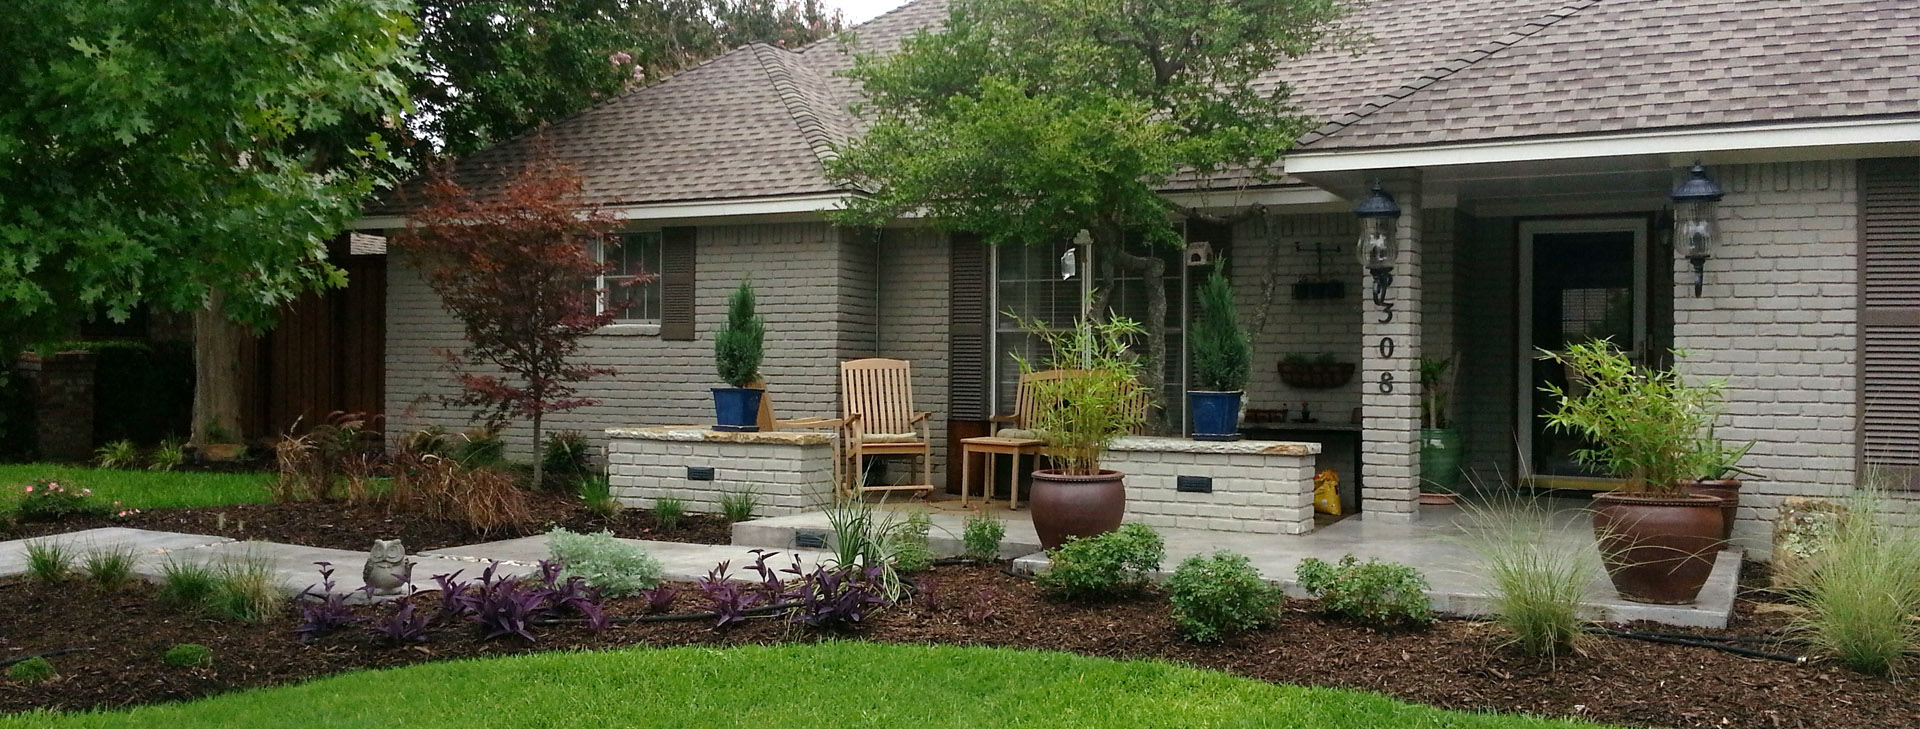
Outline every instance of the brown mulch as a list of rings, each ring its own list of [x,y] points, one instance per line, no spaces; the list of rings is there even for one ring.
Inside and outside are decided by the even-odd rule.
[[[930,572],[934,597],[889,609],[872,618],[854,637],[882,642],[978,645],[1060,650],[1093,656],[1164,659],[1275,682],[1369,690],[1445,708],[1572,717],[1629,725],[1673,727],[1802,727],[1824,729],[1920,726],[1920,692],[1915,683],[1875,679],[1824,662],[1801,666],[1709,650],[1599,637],[1580,655],[1549,661],[1522,657],[1505,648],[1496,627],[1451,619],[1424,631],[1381,631],[1315,617],[1308,603],[1291,603],[1276,626],[1215,646],[1193,646],[1177,638],[1164,597],[1156,593],[1102,606],[1063,604],[1046,600],[1032,583],[990,567],[944,566]],[[629,646],[732,645],[817,640],[816,636],[765,618],[715,632],[706,622],[621,623],[599,635],[574,626],[543,627],[537,645],[514,640],[482,642],[465,626],[440,627],[428,644],[415,648],[387,647],[357,629],[303,644],[294,637],[292,615],[258,627],[211,621],[159,605],[145,584],[109,595],[79,583],[52,587],[0,582],[0,658],[71,647],[85,650],[51,658],[61,676],[55,683],[27,687],[0,678],[0,710],[109,708],[184,699],[251,687],[283,684],[356,669],[541,650]],[[180,641],[206,644],[217,656],[213,668],[188,670],[165,666],[159,656]],[[1774,627],[1748,601],[1733,633],[1759,635]],[[689,587],[675,607],[682,612],[704,610],[702,597]],[[609,613],[629,616],[645,609],[637,599],[610,603]]]
[[[610,519],[592,514],[576,496],[552,494],[529,494],[533,518],[522,529],[507,528],[483,535],[456,523],[424,519],[378,505],[351,505],[340,503],[300,503],[240,505],[221,507],[146,510],[122,519],[92,518],[21,524],[0,538],[17,539],[109,526],[180,532],[353,550],[367,550],[375,539],[401,539],[409,551],[431,550],[541,534],[558,525],[577,532],[611,531],[617,536],[638,539],[710,544],[729,544],[732,526],[721,517],[687,514],[673,530],[662,530],[650,511],[631,509],[619,511]]]

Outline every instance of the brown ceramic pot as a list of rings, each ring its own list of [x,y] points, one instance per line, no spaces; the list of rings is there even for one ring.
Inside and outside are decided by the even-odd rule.
[[[1723,527],[1722,541],[1729,540],[1736,518],[1742,481],[1732,479],[1703,479],[1701,480],[1684,480],[1680,482],[1685,492],[1700,495],[1714,496],[1722,500]]]
[[[1694,602],[1710,574],[1722,545],[1721,499],[1699,495],[1603,493],[1594,497],[1594,529],[1610,580],[1624,599],[1657,604],[1689,604]]]
[[[1068,475],[1053,469],[1033,471],[1029,504],[1034,526],[1043,547],[1049,550],[1056,548],[1071,538],[1092,536],[1116,530],[1121,524],[1125,509],[1124,473],[1104,469],[1096,475]]]

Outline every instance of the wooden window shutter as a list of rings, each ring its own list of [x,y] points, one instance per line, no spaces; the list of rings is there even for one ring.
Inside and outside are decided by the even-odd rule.
[[[659,273],[661,289],[661,313],[660,336],[661,340],[692,341],[696,336],[695,312],[697,256],[696,227],[667,227],[662,230],[662,269]]]
[[[949,417],[956,420],[986,420],[991,417],[989,396],[992,388],[990,349],[992,317],[990,292],[992,274],[988,246],[975,235],[957,232],[950,237],[949,254]]]
[[[1861,240],[1861,433],[1863,465],[1869,474],[1876,471],[1899,480],[1894,487],[1920,488],[1920,158],[1869,159],[1860,162]]]

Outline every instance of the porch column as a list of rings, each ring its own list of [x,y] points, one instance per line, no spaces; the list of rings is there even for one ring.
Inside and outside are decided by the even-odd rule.
[[[1368,295],[1360,297],[1364,308],[1361,363],[1362,413],[1362,512],[1369,523],[1410,523],[1418,517],[1419,449],[1419,361],[1421,354],[1421,280],[1422,203],[1417,172],[1395,177],[1382,177],[1383,186],[1394,196],[1402,211],[1396,227],[1397,251],[1385,308],[1371,301],[1371,279],[1364,279]]]

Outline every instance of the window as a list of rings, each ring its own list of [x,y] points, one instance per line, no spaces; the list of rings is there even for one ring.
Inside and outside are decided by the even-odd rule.
[[[657,275],[662,271],[662,236],[659,230],[619,234],[617,246],[596,246],[598,256],[609,269],[596,279],[594,289],[599,292],[597,310],[603,313],[613,313],[617,322],[660,322],[662,308],[661,285]],[[635,282],[632,277],[649,274],[653,276],[650,280]]]

